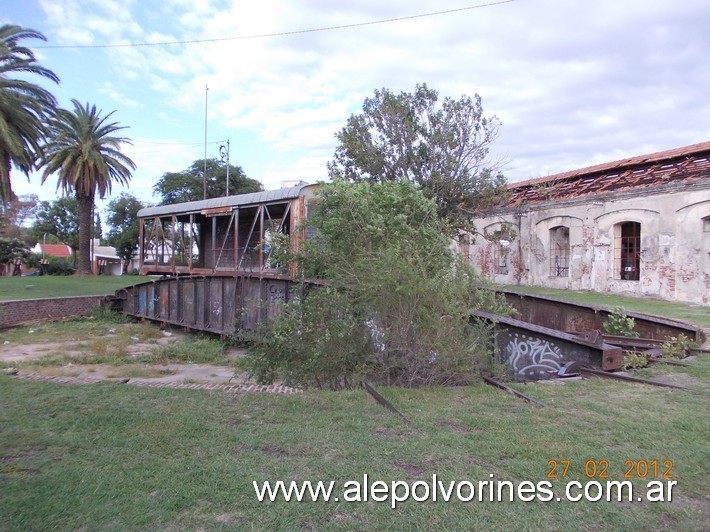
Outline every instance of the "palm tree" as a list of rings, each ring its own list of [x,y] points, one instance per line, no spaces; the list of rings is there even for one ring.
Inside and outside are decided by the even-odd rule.
[[[41,152],[41,142],[46,132],[44,124],[56,106],[56,99],[50,92],[33,83],[20,79],[12,79],[16,73],[35,74],[55,82],[59,81],[58,77],[50,70],[40,66],[31,50],[18,44],[19,39],[34,38],[46,40],[41,33],[15,25],[5,24],[0,27],[0,201],[4,207],[15,198],[11,188],[10,173],[13,165],[28,176]]]
[[[72,99],[74,110],[58,109],[50,123],[51,136],[44,146],[44,153],[40,166],[44,168],[42,183],[53,173],[58,173],[57,191],[61,188],[65,195],[74,194],[78,202],[79,240],[79,274],[91,273],[90,244],[92,224],[92,214],[96,192],[102,200],[110,191],[114,181],[124,185],[131,179],[131,170],[135,170],[136,166],[132,160],[120,152],[121,144],[131,144],[127,138],[112,136],[116,132],[126,127],[106,122],[113,112],[102,117],[96,106],[82,106],[77,100]]]

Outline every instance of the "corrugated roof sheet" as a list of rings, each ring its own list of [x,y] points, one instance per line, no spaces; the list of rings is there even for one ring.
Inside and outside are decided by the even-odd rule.
[[[240,207],[296,198],[301,195],[304,189],[316,185],[301,185],[299,186],[246,194],[236,195],[197,201],[180,203],[175,204],[144,208],[138,211],[138,217],[142,218],[175,214],[183,214],[198,213],[205,210]]]
[[[510,207],[525,202],[530,203],[568,199],[588,195],[600,194],[619,191],[710,179],[710,141],[685,147],[630,158],[557,174],[542,178],[512,183],[508,187],[511,195],[502,207]]]

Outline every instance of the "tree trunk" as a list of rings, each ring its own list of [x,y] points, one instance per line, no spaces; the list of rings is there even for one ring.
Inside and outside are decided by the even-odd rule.
[[[11,160],[6,156],[0,153],[0,202],[3,208],[8,207],[12,201],[14,195],[11,190],[10,174],[11,168]]]
[[[94,200],[93,196],[79,196],[77,193],[78,210],[79,240],[78,238],[79,258],[78,274],[87,275],[92,274],[91,265],[91,251],[92,225],[92,213]]]

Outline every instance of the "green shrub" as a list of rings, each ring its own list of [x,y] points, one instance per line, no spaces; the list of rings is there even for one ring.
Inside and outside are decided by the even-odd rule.
[[[45,270],[48,275],[63,276],[73,275],[77,270],[70,261],[62,258],[56,257],[47,257],[48,262]]]
[[[643,368],[648,366],[648,360],[646,356],[641,353],[633,352],[627,352],[624,356],[624,369],[634,369]]]
[[[470,382],[483,370],[489,371],[492,363],[489,326],[471,317],[472,310],[482,309],[499,314],[510,314],[510,307],[482,282],[465,260],[456,258],[449,249],[448,229],[437,216],[435,204],[409,183],[353,184],[338,183],[322,186],[317,201],[309,206],[309,228],[315,229],[316,236],[307,241],[299,252],[291,255],[279,242],[279,261],[295,260],[301,275],[329,280],[329,287],[313,289],[310,294],[290,304],[256,335],[251,360],[254,374],[264,382],[283,377],[289,384],[339,389],[357,384],[362,375],[381,383],[406,386],[464,384]]]
[[[358,319],[349,299],[336,289],[325,287],[311,291],[301,299],[284,305],[277,316],[261,330],[247,357],[250,368],[259,383],[270,383],[279,377],[290,385],[335,389],[346,388],[358,383],[358,377],[364,372],[369,351],[368,331],[363,321]]]
[[[625,310],[621,307],[616,307],[609,315],[607,319],[603,324],[603,328],[607,334],[618,336],[633,337],[639,337],[639,335],[634,329],[635,320],[632,318],[627,316]]]

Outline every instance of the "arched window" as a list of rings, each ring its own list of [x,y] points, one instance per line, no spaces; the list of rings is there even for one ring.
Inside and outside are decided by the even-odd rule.
[[[569,232],[569,228],[564,226],[556,226],[549,230],[550,238],[550,275],[554,277],[569,277],[569,259],[570,253]]]
[[[495,272],[498,274],[509,274],[509,269],[508,262],[509,258],[510,246],[511,244],[509,240],[502,239],[498,243],[496,248],[495,261]]]
[[[710,232],[710,216],[708,216],[702,219],[703,225],[703,232],[707,232],[706,233]]]
[[[641,227],[640,223],[634,222],[622,222],[614,226],[614,242],[615,278],[620,279],[638,281],[640,274],[640,245]]]

